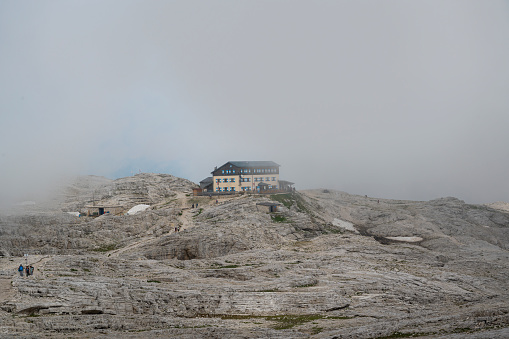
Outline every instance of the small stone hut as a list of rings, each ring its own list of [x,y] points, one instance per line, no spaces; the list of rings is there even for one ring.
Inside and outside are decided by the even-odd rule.
[[[105,214],[114,215],[122,215],[124,210],[123,206],[119,205],[88,205],[90,206],[86,206],[87,210],[87,216],[100,216]]]
[[[278,210],[278,207],[282,205],[281,204],[268,202],[260,202],[262,203],[257,203],[256,206],[258,211],[270,213],[279,211]]]

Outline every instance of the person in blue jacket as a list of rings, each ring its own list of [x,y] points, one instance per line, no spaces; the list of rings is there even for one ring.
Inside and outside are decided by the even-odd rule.
[[[21,263],[18,269],[19,272],[21,277],[23,277],[24,268],[22,264]]]

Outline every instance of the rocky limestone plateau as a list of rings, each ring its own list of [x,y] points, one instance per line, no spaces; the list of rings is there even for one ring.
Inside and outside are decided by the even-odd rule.
[[[389,200],[359,196],[331,190],[313,190],[274,195],[235,195],[215,197],[195,197],[190,194],[194,183],[170,175],[140,174],[114,181],[97,177],[83,177],[70,185],[51,203],[20,206],[0,214],[0,337],[5,338],[171,338],[399,338],[410,337],[433,338],[509,338],[509,212],[497,205],[471,205],[454,198],[444,198],[426,202]],[[66,212],[79,211],[92,201],[122,204],[127,210],[139,203],[150,204],[150,208],[134,215],[77,217]],[[25,263],[24,252],[35,269],[33,277],[19,277],[17,266]],[[261,202],[280,203],[279,212],[267,214],[256,205]]]

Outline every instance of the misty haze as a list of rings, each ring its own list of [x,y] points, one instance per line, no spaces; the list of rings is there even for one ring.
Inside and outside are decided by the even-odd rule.
[[[28,1],[0,1],[0,337],[19,337],[234,338],[391,338],[395,337],[486,338],[509,337],[508,283],[509,265],[509,3],[505,1],[438,0],[424,1],[156,1]]]
[[[509,5],[504,1],[462,1],[324,2],[317,4],[309,1],[233,3],[227,2],[93,2],[82,3],[54,1],[50,3],[30,2],[2,2],[0,13],[0,101],[1,115],[0,152],[2,200],[25,199],[45,191],[61,178],[92,174],[114,179],[140,172],[168,173],[197,182],[228,160],[272,160],[281,164],[289,180],[296,182],[299,188],[333,188],[357,194],[400,199],[423,200],[452,196],[474,203],[508,201],[509,139],[509,66]]]

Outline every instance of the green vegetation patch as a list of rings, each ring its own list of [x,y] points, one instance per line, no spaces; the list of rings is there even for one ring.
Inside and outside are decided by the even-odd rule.
[[[318,281],[314,281],[314,282],[307,284],[306,284],[295,286],[297,288],[303,288],[316,286],[318,285]]]
[[[381,337],[377,337],[377,339],[385,339],[402,338],[419,337],[423,336],[436,335],[436,333],[428,332],[420,332],[410,333],[412,332],[406,333],[401,332],[395,331],[397,332],[394,332],[388,336]]]
[[[208,268],[209,269],[215,269],[213,270],[219,269],[223,269],[227,268],[225,269],[236,268],[237,268],[242,266],[235,264],[230,265],[216,266]]]
[[[271,200],[276,201],[282,203],[285,207],[290,208],[295,202],[293,198],[291,193],[286,193],[288,194],[283,194],[271,195]]]
[[[295,204],[299,211],[306,213],[311,215],[312,214],[308,207],[307,208],[307,204],[300,194],[299,194],[295,192],[291,192],[293,193],[279,194],[271,195],[271,200],[276,201],[282,204],[286,207],[289,208]]]
[[[271,218],[273,222],[284,223],[288,223],[289,221],[285,216],[279,215],[271,215]]]
[[[239,320],[250,319],[263,319],[267,321],[271,321],[276,323],[271,327],[277,330],[281,330],[288,329],[301,325],[305,323],[317,320],[326,319],[350,319],[353,317],[327,316],[319,314],[297,315],[283,315],[267,316],[245,315],[210,315],[198,315],[204,317],[218,317],[224,320],[231,319]]]

